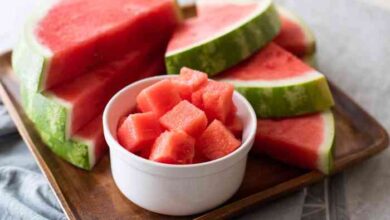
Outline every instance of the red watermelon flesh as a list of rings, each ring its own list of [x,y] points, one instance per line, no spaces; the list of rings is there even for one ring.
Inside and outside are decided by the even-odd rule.
[[[231,132],[218,120],[214,120],[206,129],[202,134],[197,140],[196,145],[196,150],[205,157],[210,160],[218,159],[227,155],[234,151],[241,145],[241,141],[237,140]]]
[[[68,131],[68,136],[71,136],[87,123],[101,113],[105,105],[115,93],[125,86],[139,79],[160,73],[164,69],[162,55],[162,49],[155,51],[156,55],[151,56],[144,52],[149,52],[149,50],[132,52],[119,61],[108,64],[106,67],[98,69],[82,76],[69,83],[63,84],[46,92],[48,95],[67,103],[71,108],[70,121]]]
[[[287,118],[278,120],[264,119],[258,120],[257,131],[255,142],[253,149],[256,152],[264,153],[276,159],[291,165],[309,169],[318,169],[327,174],[331,165],[329,159],[331,156],[331,148],[334,136],[334,130],[333,117],[330,112],[316,114],[292,118]]]
[[[218,79],[226,79],[233,78],[231,79],[250,80],[269,80],[290,79],[294,77],[302,76],[315,70],[310,67],[297,58],[293,55],[274,43],[270,43],[270,44],[248,59],[240,64],[226,71],[219,76],[218,75]]]
[[[302,20],[298,17],[292,13],[282,8],[278,7],[278,11],[280,18],[281,24],[280,33],[275,37],[274,42],[283,48],[296,56],[301,57],[313,52],[315,48],[314,38],[311,33],[306,26]],[[197,5],[197,15],[201,17],[210,14],[214,14],[218,10],[234,10],[237,6],[226,2],[222,2],[212,3],[212,1],[205,1]],[[242,10],[241,8],[238,10]]]
[[[149,146],[144,149],[140,151],[138,155],[143,158],[145,159],[149,159],[151,153],[152,147],[153,146]]]
[[[185,99],[191,101],[191,94],[197,90],[203,85],[207,82],[208,78],[207,74],[194,70],[184,67],[183,67],[180,72],[180,73],[179,77],[172,78],[172,82],[175,86],[179,92],[182,99]]]
[[[226,125],[229,130],[233,133],[236,138],[240,138],[240,140],[242,135],[243,129],[243,124],[240,118],[236,115],[234,117],[228,121]]]
[[[299,57],[302,57],[310,53],[314,52],[315,47],[314,38],[311,33],[303,22],[296,16],[290,12],[280,8],[279,13],[281,21],[281,28],[280,32],[276,38],[275,36],[274,42],[288,51]]]
[[[192,94],[192,103],[202,110],[206,113],[207,117],[210,122],[216,119],[220,120],[224,124],[230,111],[235,107],[232,100],[234,89],[233,85],[225,82],[209,81],[208,80],[207,84],[197,91]]]
[[[258,3],[254,3],[252,4],[214,4],[207,9],[210,10],[210,13],[205,13],[200,16],[188,19],[175,31],[174,35],[168,45],[167,54],[171,51],[191,45],[195,42],[200,42],[205,39],[213,37],[212,35],[219,33],[224,31],[225,27],[229,27],[236,23],[245,18],[250,14],[255,11],[258,6]]]
[[[158,122],[157,116],[151,112],[146,113],[138,113],[129,115],[123,124],[119,127],[117,135],[118,140],[121,145],[129,151],[135,153],[143,150],[151,146],[157,137],[162,133],[162,129]]]
[[[48,12],[39,22],[36,28],[35,33],[38,41],[51,52],[52,55],[48,72],[44,76],[45,81],[42,89],[50,88],[67,81],[87,72],[94,67],[117,59],[142,44],[149,44],[157,39],[164,39],[163,44],[166,44],[174,29],[178,22],[176,7],[176,3],[172,0],[115,0],[111,1],[101,0],[62,0],[54,5]]]
[[[207,123],[207,118],[204,112],[192,104],[185,100],[178,104],[172,109],[162,116],[159,121],[164,127],[170,130],[176,130],[183,131],[193,137],[198,137],[204,130],[207,126],[208,122]]]
[[[195,143],[195,139],[183,132],[177,131],[166,131],[157,139],[153,146],[149,159],[153,161],[164,163],[173,164],[188,164],[192,163],[195,152],[194,147]]]
[[[176,89],[173,84],[170,80],[163,80],[157,83],[156,83],[141,91],[141,92],[137,97],[137,105],[139,109],[143,112],[153,112],[159,117],[166,113],[166,112],[170,110],[177,104],[181,101],[179,93]]]

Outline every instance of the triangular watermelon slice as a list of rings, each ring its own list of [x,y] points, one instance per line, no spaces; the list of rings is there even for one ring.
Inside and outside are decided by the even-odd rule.
[[[305,22],[298,16],[292,12],[280,6],[276,6],[279,15],[281,23],[280,31],[273,41],[286,50],[295,55],[305,62],[311,66],[315,66],[315,49],[316,51],[315,37],[313,33]],[[203,16],[212,13],[216,4],[215,0],[212,1],[208,0],[198,0],[196,6],[196,12],[197,16]],[[230,8],[229,1],[219,0],[219,4],[227,5],[224,6]],[[239,0],[235,0],[238,2]]]
[[[102,113],[104,107],[112,95],[124,86],[134,81],[134,80],[159,73],[163,70],[163,62],[162,53],[160,52],[160,56],[154,57],[143,56],[143,59],[137,59],[138,55],[118,63],[113,63],[105,69],[100,69],[101,73],[92,75],[84,75],[73,82],[55,90],[51,91],[50,95],[39,93],[35,93],[28,89],[22,86],[21,93],[23,100],[23,106],[25,111],[33,122],[45,143],[57,154],[77,166],[86,169],[91,169],[97,160],[92,160],[93,152],[95,148],[100,148],[101,144],[94,144],[94,138],[88,138],[99,136],[100,129],[93,130],[92,128],[88,135],[79,135],[98,115]],[[90,149],[87,151],[83,150],[80,155],[75,153],[80,148]],[[97,129],[102,125],[100,120]],[[147,66],[144,59],[149,60]],[[80,136],[83,137],[88,136],[85,138],[76,138]],[[112,73],[120,75],[112,75]]]
[[[174,0],[113,0],[109,1],[103,0],[53,0],[44,2],[26,24],[19,45],[14,49],[12,60],[13,68],[28,89],[34,92],[41,91],[60,85],[88,72],[92,69],[118,59],[142,44],[146,45],[157,42],[166,44],[179,20],[177,6]]]
[[[320,113],[293,118],[287,118],[278,120],[264,119],[258,120],[257,132],[255,142],[253,149],[256,152],[264,153],[280,161],[296,166],[308,169],[316,169],[326,174],[330,173],[333,167],[332,160],[333,162],[332,150],[335,134],[335,126],[332,112],[330,110]]]
[[[281,30],[280,32],[273,41],[274,42],[286,50],[290,52],[296,56],[302,59],[315,53],[316,47],[314,34],[303,20],[292,12],[282,7],[278,6],[277,9],[280,16],[281,22]]]
[[[66,140],[58,137],[65,135],[59,131],[54,135],[51,126],[57,126],[62,123],[51,119],[52,114],[60,114],[62,110],[58,108],[51,101],[42,95],[34,93],[30,91],[22,86],[21,91],[25,112],[33,123],[42,140],[52,151],[65,160],[78,167],[89,170],[93,168],[93,167],[105,153],[107,149],[103,134],[102,121],[102,115],[100,115],[88,123],[82,128],[74,134],[72,138]],[[40,114],[36,114],[38,108],[46,112],[40,112]]]
[[[166,65],[168,74],[178,74],[181,68],[185,66],[208,73],[211,76],[219,73],[247,58],[274,38],[279,31],[280,25],[279,17],[273,4],[272,0],[250,1],[231,1],[209,1],[212,6],[209,8],[208,12],[196,17],[188,19],[176,30],[168,46],[166,56]]]
[[[232,83],[237,91],[244,95],[252,105],[258,116],[263,118],[295,116],[322,111],[328,109],[334,104],[331,92],[328,86],[326,78],[320,73],[304,63],[300,60],[274,43],[270,43],[269,45],[247,60],[232,68],[220,75],[217,79]]]

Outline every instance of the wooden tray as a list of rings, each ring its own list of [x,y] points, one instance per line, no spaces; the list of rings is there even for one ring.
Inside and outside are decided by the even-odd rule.
[[[164,216],[150,212],[139,207],[127,200],[118,190],[111,177],[109,159],[107,155],[97,165],[91,173],[74,167],[53,154],[41,141],[20,105],[19,85],[10,67],[10,54],[0,55],[0,95],[16,125],[22,137],[33,154],[41,169],[49,181],[65,212],[70,219],[168,219],[176,217]],[[323,175],[318,172],[304,170],[287,166],[276,161],[265,157],[254,157],[250,156],[245,177],[241,187],[234,197],[220,207],[200,215],[180,218],[181,219],[195,218],[200,219],[209,219],[226,218],[236,216],[262,203],[281,196],[323,179]],[[335,166],[335,172],[339,172],[347,167],[378,153],[388,146],[388,135],[381,125],[377,122],[360,107],[332,84],[331,88],[337,104],[333,110],[336,121]]]

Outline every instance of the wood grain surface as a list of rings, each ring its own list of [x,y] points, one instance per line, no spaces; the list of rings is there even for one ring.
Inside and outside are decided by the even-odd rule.
[[[42,142],[34,129],[33,125],[25,115],[20,105],[19,84],[10,66],[10,54],[0,55],[0,95],[20,133],[39,165],[42,171],[49,181],[51,186],[69,219],[193,219],[217,219],[234,217],[263,203],[299,189],[310,184],[323,179],[323,175],[315,171],[308,171],[288,166],[266,157],[250,156],[248,161],[246,173],[242,186],[231,199],[219,207],[206,213],[197,216],[179,217],[164,216],[144,210],[126,199],[119,191],[115,185],[111,176],[110,164],[108,154],[103,158],[91,172],[81,170],[69,164],[53,154]],[[338,172],[369,157],[378,153],[388,146],[388,136],[383,127],[340,90],[332,84],[331,88],[337,105],[333,110],[336,122],[336,139],[334,151],[335,163],[335,172]]]

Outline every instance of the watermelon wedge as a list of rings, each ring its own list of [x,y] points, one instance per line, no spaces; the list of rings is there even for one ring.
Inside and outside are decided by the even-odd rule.
[[[215,75],[247,58],[274,38],[279,31],[280,23],[276,10],[273,4],[272,0],[250,1],[243,2],[231,0],[226,3],[210,1],[210,6],[208,12],[199,16],[188,19],[177,29],[168,45],[167,52],[165,56],[166,67],[169,74],[178,74],[181,68],[185,66],[208,73],[211,76]]]
[[[124,59],[117,63],[113,63],[106,68],[100,69],[100,73],[94,74],[86,74],[71,83],[63,85],[62,87],[42,93],[35,93],[22,85],[21,93],[24,103],[24,109],[34,123],[43,140],[56,153],[78,167],[87,169],[91,169],[96,162],[93,161],[86,166],[86,162],[74,159],[71,153],[72,150],[77,148],[69,148],[70,153],[66,153],[69,144],[80,145],[80,143],[74,141],[82,130],[93,120],[101,114],[104,107],[113,94],[114,94],[124,86],[140,78],[160,73],[163,69],[163,60],[160,51],[160,56],[153,58],[146,56],[141,59],[136,59],[140,56],[131,56],[131,59]],[[145,62],[143,59],[149,60],[148,64],[145,68]],[[90,154],[87,152],[83,159]],[[61,143],[65,144],[61,150]],[[70,156],[65,156],[62,154],[69,154]]]
[[[315,39],[314,35],[308,26],[303,20],[293,13],[282,7],[278,6],[277,10],[280,16],[281,22],[281,29],[279,33],[274,40],[274,42],[286,50],[293,54],[302,59],[307,56],[309,56],[315,53]]]
[[[134,50],[142,45],[150,44],[157,41],[166,44],[179,21],[177,5],[174,0],[114,0],[110,1],[102,0],[59,0],[46,2],[35,13],[26,25],[19,44],[14,50],[12,60],[13,68],[28,89],[33,92],[42,91],[64,84],[100,66],[119,59],[130,51]]]
[[[144,52],[136,51],[130,53],[121,60],[109,64],[103,68],[96,70],[84,75],[69,83],[67,83],[44,92],[43,95],[50,100],[50,107],[53,112],[49,114],[52,121],[51,127],[52,131],[51,133],[61,140],[65,140],[71,137],[91,120],[100,114],[103,110],[105,105],[115,93],[125,86],[139,79],[159,73],[163,70],[163,65],[161,57],[154,58],[145,54]],[[35,114],[39,115],[47,114],[47,106],[43,105],[35,110]],[[144,67],[146,62],[150,62],[148,66]]]
[[[298,16],[292,12],[280,6],[276,6],[279,15],[281,23],[280,31],[273,41],[286,50],[298,57],[306,63],[311,66],[315,66],[315,54],[316,46],[315,37],[313,33],[305,22]],[[197,15],[201,16],[213,13],[216,1],[202,0],[198,0],[196,6]],[[219,0],[219,4],[225,4],[229,8],[229,2],[227,1]]]
[[[310,115],[293,118],[287,118],[278,120],[264,119],[258,120],[257,132],[255,142],[253,149],[256,152],[264,153],[276,159],[286,163],[292,165],[308,169],[316,169],[328,175],[332,169],[332,160],[333,162],[332,150],[335,134],[335,126],[332,112],[329,110],[324,112]]]
[[[57,135],[53,135],[52,126],[56,126],[62,122],[57,122],[51,119],[52,114],[61,114],[61,110],[54,105],[53,102],[43,95],[32,92],[22,86],[21,91],[23,106],[27,115],[33,123],[43,142],[56,154],[65,160],[78,167],[83,169],[90,170],[99,160],[103,156],[107,149],[103,134],[102,122],[102,115],[100,115],[88,123],[69,139],[57,138],[60,136],[64,136],[64,134],[57,133]],[[41,114],[36,114],[37,109],[42,110]]]
[[[297,58],[274,43],[270,43],[268,46],[244,62],[228,70],[216,79],[232,83],[237,91],[244,95],[253,106],[258,116],[262,118],[295,116],[322,111],[331,107],[334,103],[333,98],[325,77],[317,71],[308,66]]]

